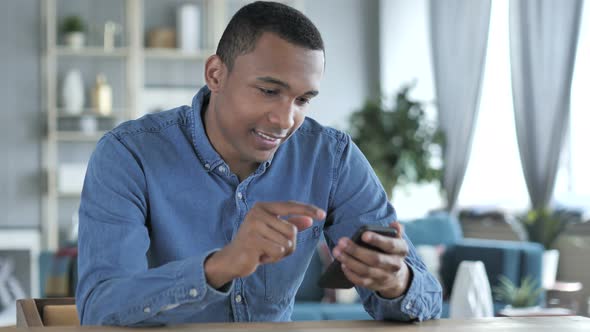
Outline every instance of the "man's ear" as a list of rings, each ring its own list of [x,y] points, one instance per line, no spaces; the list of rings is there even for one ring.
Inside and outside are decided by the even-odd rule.
[[[207,60],[205,66],[205,81],[208,87],[212,92],[216,92],[220,90],[224,83],[225,78],[227,74],[227,68],[221,59],[218,55],[211,55]]]

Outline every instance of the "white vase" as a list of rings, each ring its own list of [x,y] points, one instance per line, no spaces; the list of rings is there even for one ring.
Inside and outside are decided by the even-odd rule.
[[[449,302],[449,310],[450,318],[455,319],[464,319],[493,317],[493,302],[491,289],[484,264],[480,261],[462,261],[458,267]]]
[[[542,286],[544,289],[548,289],[552,287],[556,280],[559,258],[559,250],[552,249],[544,251],[542,258]]]
[[[191,4],[185,4],[177,8],[176,27],[177,25],[177,47],[184,52],[193,52],[199,50],[200,42],[200,11],[199,6]]]
[[[83,48],[85,43],[85,34],[82,32],[70,32],[65,35],[65,44],[69,47],[76,50],[79,50]]]
[[[80,71],[76,69],[71,69],[73,70],[68,71],[62,83],[61,96],[63,111],[68,114],[75,115],[81,114],[83,110],[84,104],[84,85],[82,77]]]

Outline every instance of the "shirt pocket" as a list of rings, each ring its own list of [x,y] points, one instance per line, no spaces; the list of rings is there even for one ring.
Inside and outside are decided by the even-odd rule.
[[[322,224],[316,224],[303,231],[298,233],[296,249],[291,255],[275,263],[264,265],[265,295],[265,301],[275,303],[289,303],[294,296],[303,279],[310,261],[317,246],[318,240],[322,232]]]

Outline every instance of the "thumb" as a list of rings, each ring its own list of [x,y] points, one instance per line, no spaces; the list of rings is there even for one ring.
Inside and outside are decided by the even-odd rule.
[[[390,222],[390,227],[393,228],[395,228],[398,232],[398,238],[402,238],[403,236],[404,227],[403,226],[399,221],[395,221],[391,223]]]
[[[286,220],[297,227],[298,231],[302,231],[310,227],[313,223],[313,219],[309,217],[303,216],[290,216],[286,218]]]

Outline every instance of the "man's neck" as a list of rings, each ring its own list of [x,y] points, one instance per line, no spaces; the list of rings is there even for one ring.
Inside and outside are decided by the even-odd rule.
[[[230,150],[228,147],[218,142],[222,142],[222,134],[216,130],[212,123],[214,121],[213,116],[213,108],[211,99],[210,98],[204,102],[202,106],[201,116],[203,125],[205,130],[205,133],[214,149],[228,165],[231,171],[238,176],[240,182],[244,180],[258,168],[259,164],[246,161],[240,160],[239,156],[231,156],[231,154],[225,150]]]

